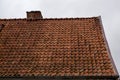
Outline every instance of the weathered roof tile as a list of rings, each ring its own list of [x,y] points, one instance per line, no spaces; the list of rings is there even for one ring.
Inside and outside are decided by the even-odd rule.
[[[75,18],[53,19],[38,19],[34,20],[20,19],[0,19],[0,24],[5,24],[4,28],[0,33],[0,76],[13,76],[17,75],[22,76],[33,76],[31,75],[38,76],[117,76],[117,73],[113,63],[110,57],[111,56],[109,50],[108,52],[107,42],[105,41],[105,37],[102,35],[104,34],[102,26],[98,17],[94,17],[90,18]]]

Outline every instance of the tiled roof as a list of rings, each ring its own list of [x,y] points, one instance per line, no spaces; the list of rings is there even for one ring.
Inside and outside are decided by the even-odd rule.
[[[108,49],[107,42],[106,42],[103,30],[101,23],[101,19],[98,17],[93,17],[89,18],[76,18],[46,19],[28,19],[30,20],[24,19],[0,19],[0,24],[4,26],[0,33],[0,76],[4,77],[7,76],[117,76],[116,67],[115,69],[114,64],[112,61],[110,53]]]

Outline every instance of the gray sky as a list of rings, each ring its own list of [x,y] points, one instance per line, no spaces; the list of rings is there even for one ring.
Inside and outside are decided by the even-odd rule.
[[[117,68],[120,74],[120,43],[119,45],[120,39],[120,21],[119,23],[120,16],[120,0],[0,0],[0,18],[25,18],[26,16],[26,11],[32,11],[38,10],[42,11],[42,14],[44,18],[52,18],[74,17],[90,17],[97,16],[101,15],[104,28],[107,40],[108,41],[111,52],[113,58]]]

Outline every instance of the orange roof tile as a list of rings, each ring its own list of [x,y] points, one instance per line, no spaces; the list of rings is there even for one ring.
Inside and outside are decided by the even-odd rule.
[[[0,19],[0,25],[4,24],[4,28],[1,30],[0,35],[0,76],[4,77],[7,76],[17,76],[15,75],[24,76],[30,76],[34,75],[35,76],[118,76],[116,69],[113,62],[112,61],[110,53],[108,49],[108,46],[106,41],[101,23],[101,19],[98,17],[92,17],[90,18],[75,18],[47,19]]]

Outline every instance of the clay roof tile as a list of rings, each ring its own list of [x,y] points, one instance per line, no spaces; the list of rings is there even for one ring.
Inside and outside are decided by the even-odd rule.
[[[0,76],[33,76],[31,75],[38,76],[90,76],[116,76],[118,75],[115,67],[111,57],[106,39],[105,38],[103,28],[99,17],[91,17],[89,18],[60,18],[53,19],[55,18],[45,19],[46,18],[40,19],[0,19],[0,24],[5,24],[4,28],[0,33]]]

